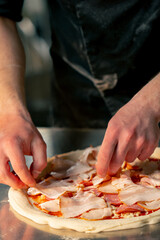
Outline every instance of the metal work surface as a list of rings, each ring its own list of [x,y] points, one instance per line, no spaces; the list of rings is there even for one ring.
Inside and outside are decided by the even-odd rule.
[[[52,240],[50,239],[59,240],[86,240],[92,239],[103,240],[138,240],[143,239],[147,240],[160,239],[160,224],[156,224],[135,229],[119,231],[108,232],[95,234],[79,233],[71,230],[56,230],[49,227],[45,225],[39,225],[21,216],[13,211],[10,207],[8,201],[8,191],[9,187],[2,184],[0,186],[0,240]],[[49,157],[55,154],[66,152],[77,149],[82,149],[91,145],[96,146],[100,144],[103,138],[105,130],[101,129],[90,130],[85,129],[77,130],[79,129],[72,130],[66,129],[44,128],[39,128],[40,131],[46,142],[48,147],[47,152]],[[31,159],[27,158],[27,163],[30,163]]]

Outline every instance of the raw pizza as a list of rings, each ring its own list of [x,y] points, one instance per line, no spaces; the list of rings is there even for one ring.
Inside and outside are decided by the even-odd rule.
[[[10,187],[9,194],[9,201],[11,206],[20,214],[40,224],[47,224],[56,229],[67,228],[82,232],[92,232],[109,231],[140,227],[146,224],[152,224],[160,221],[160,147],[156,149],[150,158],[143,161],[137,159],[132,163],[124,162],[117,174],[113,177],[107,176],[103,178],[98,177],[96,173],[95,165],[99,147],[90,147],[84,150],[79,150],[56,156],[50,159],[46,168],[38,178],[36,187],[31,187],[26,190],[15,190]]]

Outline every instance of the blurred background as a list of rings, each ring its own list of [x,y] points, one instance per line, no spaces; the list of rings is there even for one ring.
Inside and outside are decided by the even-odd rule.
[[[25,81],[27,104],[28,108],[34,123],[37,126],[52,126],[52,110],[50,86],[51,82],[52,75],[52,62],[49,51],[51,43],[50,38],[51,35],[50,30],[49,17],[47,5],[47,1],[43,0],[25,0],[23,8],[23,17],[22,21],[18,23],[18,27],[21,38],[25,49],[26,57],[26,74]]]

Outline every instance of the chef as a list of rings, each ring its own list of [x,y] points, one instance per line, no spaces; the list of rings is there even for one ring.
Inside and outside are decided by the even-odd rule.
[[[51,22],[52,38],[51,52],[55,73],[52,86],[54,127],[74,127],[107,128],[100,150],[96,167],[98,175],[103,177],[107,174],[114,175],[118,170],[124,160],[132,162],[137,156],[141,161],[151,155],[158,143],[160,133],[159,129],[160,113],[160,64],[159,60],[160,52],[160,35],[158,31],[160,24],[160,0],[149,0],[145,1],[135,0],[131,1],[123,0],[117,1],[85,0],[57,0],[53,1],[49,0],[48,3]],[[25,66],[25,56],[23,47],[16,28],[16,22],[21,20],[21,9],[24,1],[0,0],[0,105],[0,159],[1,163],[0,174],[0,182],[16,188],[22,188],[35,185],[35,179],[46,165],[46,145],[40,134],[34,125],[25,104],[24,84]],[[24,155],[33,155],[33,162],[29,171],[26,165]],[[15,172],[10,172],[9,161],[12,165]]]

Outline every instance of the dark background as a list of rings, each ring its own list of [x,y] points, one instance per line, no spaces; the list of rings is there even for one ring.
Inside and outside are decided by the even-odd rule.
[[[27,105],[33,121],[36,126],[51,126],[53,121],[52,116],[52,110],[51,97],[50,86],[52,75],[52,62],[49,51],[50,47],[50,31],[48,9],[46,3],[48,1],[40,0],[25,0],[23,8],[23,17],[22,21],[18,23],[18,27],[21,38],[25,49],[26,57],[26,74],[25,79],[26,95]]]

